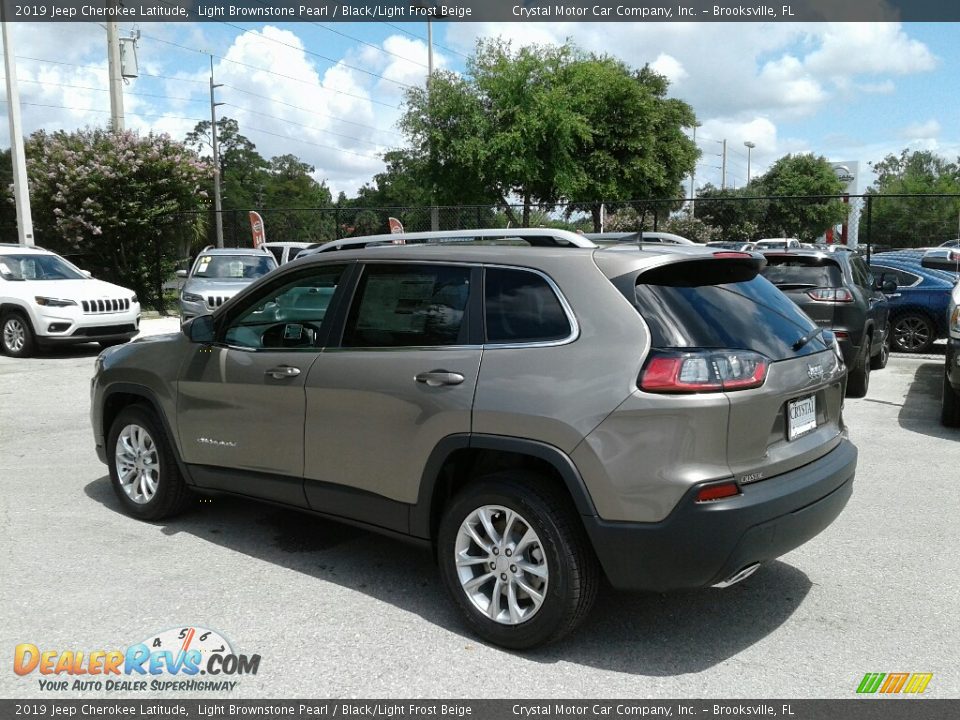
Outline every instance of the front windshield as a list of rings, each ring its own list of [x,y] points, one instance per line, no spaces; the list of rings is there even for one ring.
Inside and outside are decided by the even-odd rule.
[[[6,280],[61,280],[88,279],[79,270],[58,256],[41,254],[25,254],[21,255],[0,255],[0,275]]]
[[[260,277],[276,267],[276,262],[270,254],[258,255],[203,255],[198,260],[193,273],[193,277],[229,280],[252,279]]]

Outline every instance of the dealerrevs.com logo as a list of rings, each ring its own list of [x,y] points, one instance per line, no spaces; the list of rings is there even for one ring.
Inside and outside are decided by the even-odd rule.
[[[923,694],[933,677],[933,673],[866,673],[857,688],[857,694],[873,694],[877,693],[885,695],[898,694]]]
[[[239,684],[238,676],[257,674],[261,658],[259,654],[248,655],[235,653],[229,641],[215,631],[199,627],[179,627],[157,633],[124,649],[63,650],[43,649],[32,643],[17,644],[14,654],[14,670],[17,675],[27,677],[38,674],[39,689],[43,691],[145,691],[158,692],[233,691]]]

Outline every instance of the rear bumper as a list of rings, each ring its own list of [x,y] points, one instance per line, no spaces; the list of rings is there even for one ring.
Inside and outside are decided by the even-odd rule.
[[[843,440],[839,446],[823,457],[801,468],[742,488],[742,494],[733,498],[707,503],[694,503],[693,498],[698,488],[691,488],[668,517],[659,523],[629,523],[604,521],[596,517],[584,517],[588,534],[611,584],[620,589],[656,591],[704,587],[718,583],[750,565],[774,559],[803,544],[829,526],[845,506],[851,494],[857,459],[857,449],[847,440]]]

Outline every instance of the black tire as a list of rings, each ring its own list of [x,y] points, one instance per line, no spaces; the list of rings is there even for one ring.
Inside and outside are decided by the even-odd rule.
[[[849,370],[848,375],[846,395],[851,398],[860,398],[865,397],[868,392],[871,366],[869,353],[870,353],[870,338],[866,336],[857,359],[854,364]]]
[[[122,338],[120,339],[106,340],[97,342],[102,349],[104,349],[111,347],[128,343],[131,340],[128,338]]]
[[[876,370],[884,369],[888,365],[889,356],[891,351],[892,335],[889,325],[880,351],[877,355],[871,357],[871,369]]]
[[[944,426],[955,428],[960,427],[960,395],[954,390],[949,381],[944,371],[941,407],[941,421]]]
[[[586,616],[595,599],[600,579],[599,565],[571,500],[563,488],[540,476],[521,472],[504,472],[486,476],[469,485],[455,497],[445,509],[439,528],[437,549],[441,575],[451,597],[469,627],[484,640],[509,649],[528,649],[558,640],[572,631]],[[540,539],[541,559],[545,560],[548,576],[542,603],[529,619],[515,624],[503,624],[487,617],[468,596],[461,584],[455,560],[457,539],[462,523],[477,509],[493,505],[517,512]],[[484,566],[477,574],[488,572]]]
[[[107,440],[107,454],[111,483],[118,498],[128,514],[143,520],[158,520],[178,514],[189,504],[192,496],[181,475],[168,439],[162,425],[152,410],[142,405],[131,405],[120,411],[111,426]],[[148,498],[144,492],[139,503],[125,490],[118,471],[117,445],[124,430],[134,425],[145,431],[150,441],[148,447],[152,447],[156,453],[157,469],[151,474],[156,488]],[[138,481],[134,480],[132,485],[137,485]]]
[[[5,313],[0,321],[0,343],[5,354],[12,357],[24,358],[32,355],[36,347],[36,339],[30,321],[22,311],[13,310]]]
[[[927,315],[921,312],[906,312],[891,319],[890,326],[890,332],[892,336],[892,349],[898,352],[909,353],[927,353],[936,339],[936,328],[932,319]]]

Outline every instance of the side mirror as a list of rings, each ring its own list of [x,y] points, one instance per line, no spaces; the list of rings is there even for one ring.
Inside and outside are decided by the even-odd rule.
[[[175,275],[179,278],[187,278],[188,274],[187,270],[183,269],[177,269]]]
[[[881,286],[880,288],[883,293],[892,293],[896,291],[898,287],[898,282],[894,279],[887,279],[881,278]]]
[[[81,269],[81,273],[86,277],[88,278],[92,278],[92,272],[90,271]]]
[[[185,335],[194,343],[212,343],[215,338],[215,325],[213,315],[200,315],[185,323],[182,329]]]

